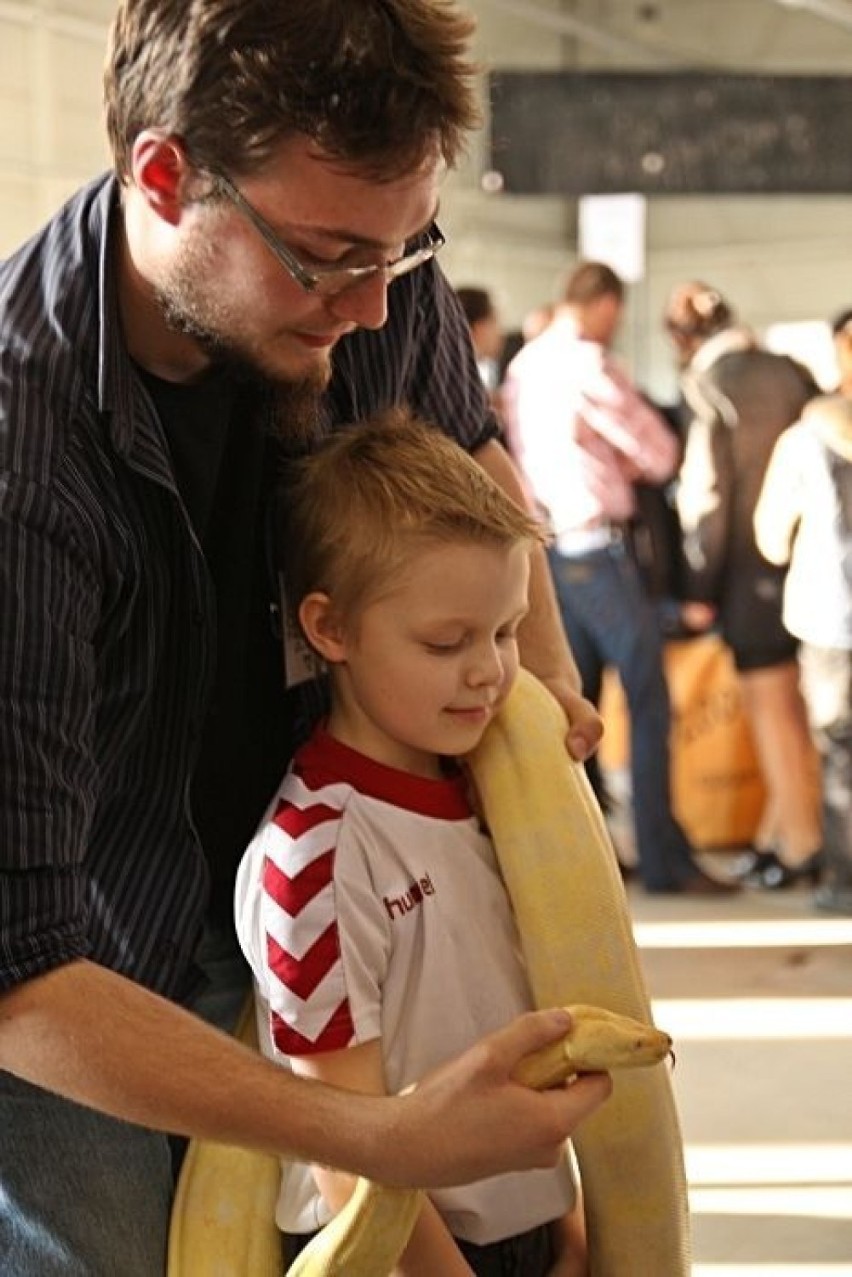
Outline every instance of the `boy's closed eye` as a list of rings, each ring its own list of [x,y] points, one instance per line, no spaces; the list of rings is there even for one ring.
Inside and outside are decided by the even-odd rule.
[[[460,651],[464,645],[466,639],[462,637],[454,640],[434,641],[424,641],[423,645],[426,650],[437,655],[450,654]]]
[[[465,634],[457,638],[435,639],[422,640],[422,644],[427,651],[437,654],[449,654],[460,651],[470,640],[471,635]],[[499,644],[503,644],[516,642],[521,618],[494,633],[494,641]]]

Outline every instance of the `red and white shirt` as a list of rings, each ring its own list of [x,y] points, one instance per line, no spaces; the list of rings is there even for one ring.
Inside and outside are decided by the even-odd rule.
[[[397,1092],[532,1005],[513,916],[491,844],[470,809],[463,776],[431,781],[382,765],[339,743],[321,729],[297,755],[240,866],[235,894],[238,937],[257,981],[262,1050],[283,1064],[292,1056],[339,1049],[381,1038],[387,1090]],[[568,1162],[555,1170],[505,1175],[430,1195],[454,1236],[480,1244],[516,1234],[565,1214],[574,1199]],[[278,1224],[288,1232],[312,1231],[330,1218],[307,1166],[285,1165]]]

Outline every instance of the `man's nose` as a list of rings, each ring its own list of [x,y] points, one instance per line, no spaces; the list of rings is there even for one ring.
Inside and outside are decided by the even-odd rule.
[[[327,301],[327,308],[335,317],[368,329],[380,329],[387,321],[387,293],[389,282],[384,271],[377,271],[374,275],[348,288]]]

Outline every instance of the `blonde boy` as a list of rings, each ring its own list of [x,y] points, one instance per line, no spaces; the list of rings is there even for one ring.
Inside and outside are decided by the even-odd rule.
[[[518,668],[517,631],[526,613],[531,551],[542,538],[539,529],[448,436],[398,410],[333,438],[298,466],[287,494],[284,544],[295,550],[285,573],[303,635],[327,665],[332,693],[329,718],[297,754],[239,871],[235,911],[241,943],[256,976],[266,1053],[302,1074],[365,1093],[395,1092],[531,1006],[515,926],[490,841],[473,812],[461,758],[476,745],[510,688]],[[511,1174],[431,1194],[398,1269],[398,1274],[576,1276],[586,1272],[580,1214],[567,1160],[553,1170]],[[277,1220],[294,1254],[347,1199],[353,1180],[325,1167],[285,1166]]]

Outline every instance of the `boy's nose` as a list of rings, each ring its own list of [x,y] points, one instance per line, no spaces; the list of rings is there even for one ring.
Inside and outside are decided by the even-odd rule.
[[[487,647],[480,648],[475,654],[468,671],[468,680],[471,684],[476,685],[499,683],[503,677],[503,664],[500,653],[496,645],[492,644]]]

